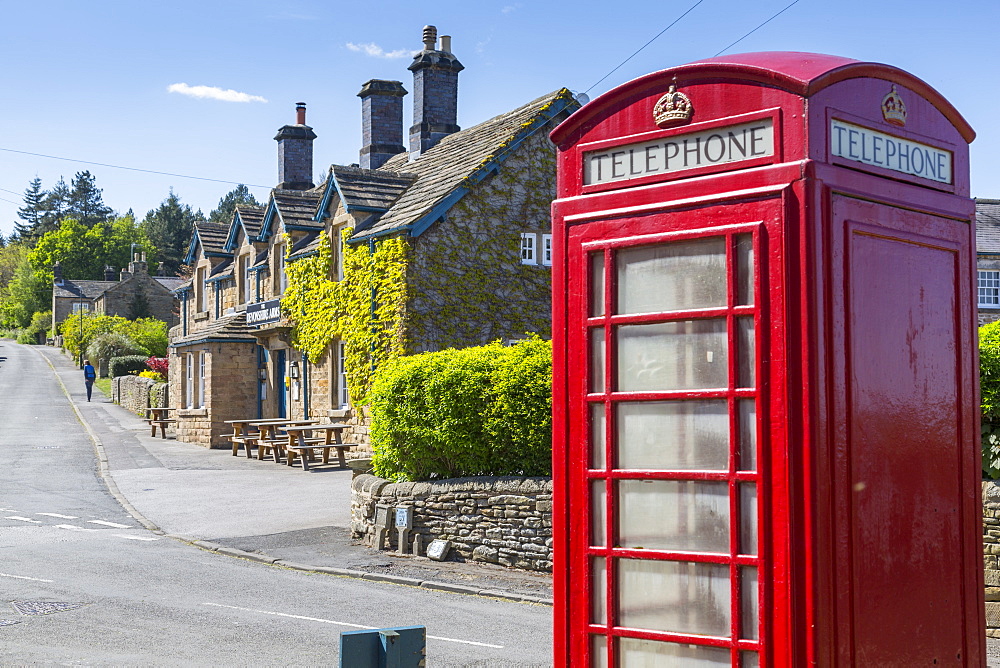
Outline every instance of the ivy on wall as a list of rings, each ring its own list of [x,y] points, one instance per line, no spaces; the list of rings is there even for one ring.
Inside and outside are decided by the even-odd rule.
[[[406,297],[406,274],[409,246],[403,237],[384,238],[372,245],[349,246],[346,242],[354,229],[343,229],[341,240],[344,280],[338,281],[331,279],[332,249],[329,237],[323,234],[316,255],[287,263],[288,286],[281,303],[283,313],[293,320],[292,343],[314,363],[322,359],[335,339],[345,342],[346,370],[353,404],[366,405],[375,367],[380,364],[403,354],[405,346],[404,322]]]

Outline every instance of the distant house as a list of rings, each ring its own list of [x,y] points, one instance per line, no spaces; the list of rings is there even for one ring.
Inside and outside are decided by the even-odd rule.
[[[128,268],[119,273],[112,267],[105,267],[105,281],[67,279],[63,276],[60,264],[56,263],[53,268],[52,329],[72,314],[81,311],[134,319],[138,317],[152,317],[166,322],[168,327],[177,323],[176,302],[173,292],[185,279],[175,277],[155,277],[149,275],[145,255],[136,253]]]
[[[979,326],[1000,319],[1000,200],[976,198],[977,301]]]
[[[196,269],[191,282],[180,287],[181,323],[171,331],[171,405],[177,406],[178,439],[223,448],[229,419],[309,416],[342,420],[355,425],[349,441],[367,442],[365,407],[355,404],[349,364],[371,370],[378,363],[365,336],[351,338],[343,323],[371,319],[356,326],[393,338],[395,354],[406,354],[522,338],[527,331],[550,335],[551,245],[549,206],[555,195],[555,152],[547,134],[579,105],[567,89],[557,90],[463,131],[457,124],[458,73],[464,68],[451,51],[450,40],[429,27],[424,30],[424,46],[408,68],[413,72],[414,112],[408,148],[404,146],[403,99],[407,93],[400,81],[370,80],[362,86],[362,138],[359,164],[330,166],[326,181],[315,188],[311,180],[313,129],[305,124],[305,105],[299,104],[296,124],[283,126],[277,133],[279,182],[263,208],[237,208],[223,244],[218,230],[196,230],[187,262]],[[385,269],[374,262],[349,264],[348,259],[392,247],[400,249],[398,261],[368,289],[355,293],[352,316],[313,324],[322,341],[319,358],[295,347],[291,330],[310,314],[287,312],[278,303],[287,294],[289,266],[329,254],[327,273],[313,277],[335,292],[366,271],[373,275]]]

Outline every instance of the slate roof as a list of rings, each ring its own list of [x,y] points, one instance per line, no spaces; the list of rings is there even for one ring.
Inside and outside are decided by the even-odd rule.
[[[225,253],[224,247],[226,243],[230,226],[221,223],[217,223],[205,220],[196,223],[196,232],[202,244],[203,249],[205,253]]]
[[[289,253],[289,257],[292,258],[314,252],[319,248],[320,236],[319,231],[312,231],[307,233],[299,240],[294,244]]]
[[[1000,200],[994,199],[982,199],[976,198],[976,238],[977,254],[1000,254]]]
[[[228,257],[213,267],[209,275],[209,279],[220,279],[229,278],[233,276],[233,261],[232,257]]]
[[[158,276],[154,276],[153,279],[158,283],[168,290],[173,291],[183,283],[184,283],[186,279],[180,277]]]
[[[83,298],[92,300],[96,299],[112,288],[120,284],[120,281],[96,281],[82,280],[78,281],[64,280],[61,286],[53,285],[54,296],[65,298]]]
[[[314,219],[317,207],[323,195],[322,189],[316,188],[303,191],[293,190],[273,189],[271,194],[272,200],[280,215],[282,221],[286,227],[291,226],[323,229],[323,223],[316,222]]]
[[[412,225],[461,186],[466,178],[471,177],[491,163],[501,160],[505,148],[528,135],[539,123],[549,119],[543,113],[548,109],[556,110],[554,103],[565,101],[557,110],[576,105],[567,89],[560,89],[513,110],[472,127],[447,136],[410,163],[408,153],[401,153],[389,159],[379,170],[399,175],[410,174],[416,177],[413,184],[403,192],[382,217],[365,226],[359,225],[352,238],[358,239]]]
[[[259,252],[250,268],[256,268],[265,267],[268,265],[268,261],[269,249],[266,248],[260,252]]]
[[[219,318],[210,322],[202,329],[187,336],[178,338],[171,342],[170,346],[175,348],[211,340],[255,341],[250,329],[246,325],[245,313],[236,313]]]
[[[242,222],[248,236],[255,237],[260,233],[260,229],[266,209],[264,206],[238,205],[235,208]]]
[[[331,176],[335,181],[338,191],[347,210],[371,210],[386,211],[413,183],[417,178],[417,174],[392,172],[382,169],[375,170],[335,165],[331,169]]]

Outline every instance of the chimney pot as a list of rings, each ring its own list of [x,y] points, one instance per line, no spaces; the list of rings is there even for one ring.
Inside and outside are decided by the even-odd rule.
[[[431,51],[436,49],[437,35],[437,30],[435,26],[428,25],[423,28],[423,41],[425,50]]]
[[[447,53],[451,53],[451,36],[445,35],[440,36],[440,51]]]
[[[306,125],[306,103],[302,102],[296,102],[296,109],[297,115],[296,117],[298,125]]]

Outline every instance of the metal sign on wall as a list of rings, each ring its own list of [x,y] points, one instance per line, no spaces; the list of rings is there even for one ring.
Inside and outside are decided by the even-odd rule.
[[[280,320],[280,299],[274,299],[269,301],[253,304],[248,304],[246,312],[246,319],[247,325],[261,325],[276,322]]]

